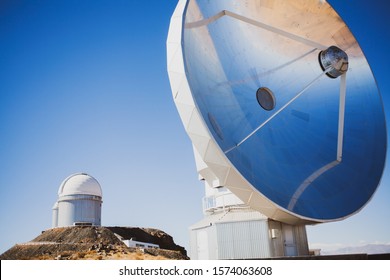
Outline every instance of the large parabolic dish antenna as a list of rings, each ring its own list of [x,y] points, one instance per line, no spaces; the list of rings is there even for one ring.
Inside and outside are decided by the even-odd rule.
[[[378,186],[384,167],[386,151],[386,129],[382,102],[372,73],[365,57],[356,40],[344,22],[327,2],[315,0],[249,0],[245,1],[229,0],[180,0],[172,18],[167,43],[168,69],[174,100],[186,130],[190,137],[196,152],[207,166],[207,172],[199,173],[212,183],[227,187],[242,200],[253,208],[273,219],[289,223],[310,223],[340,220],[357,212],[369,201]]]

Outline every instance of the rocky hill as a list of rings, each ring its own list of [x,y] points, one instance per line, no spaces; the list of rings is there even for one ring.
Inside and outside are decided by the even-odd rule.
[[[105,227],[83,226],[55,228],[45,231],[30,242],[15,245],[0,256],[0,260],[53,259],[69,259],[73,260],[80,259],[188,259],[185,249],[180,246],[175,244],[171,236],[160,230],[147,228],[127,227]],[[131,239],[141,242],[157,244],[160,248],[128,248],[120,239]]]

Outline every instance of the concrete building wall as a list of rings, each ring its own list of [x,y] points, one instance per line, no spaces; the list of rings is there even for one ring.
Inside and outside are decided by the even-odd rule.
[[[218,259],[218,254],[216,227],[214,226],[208,226],[204,227],[190,231],[190,251],[189,253],[190,259],[197,260],[209,260]]]
[[[294,235],[296,240],[297,248],[297,255],[300,256],[305,256],[309,255],[309,250],[307,237],[306,226],[304,225],[296,225],[292,228],[294,228]]]
[[[255,259],[279,257],[292,256],[306,256],[309,254],[306,230],[305,225],[291,225],[260,217],[253,219],[255,212],[238,212],[234,213],[222,213],[219,215],[214,215],[206,216],[202,221],[195,225],[190,230],[190,259]]]
[[[284,251],[284,241],[282,231],[282,224],[279,222],[271,220],[268,221],[269,225],[270,244],[271,254],[273,256],[284,256],[285,252]]]
[[[263,258],[272,257],[271,253],[269,239],[267,218],[258,212],[247,208],[238,208],[220,212],[205,216],[203,220],[194,225],[190,229],[190,259],[244,259]]]
[[[269,220],[270,241],[271,247],[272,255],[276,257],[289,256],[305,256],[309,254],[308,242],[307,237],[306,229],[305,225],[290,225],[273,220]]]
[[[271,257],[271,253],[268,234],[268,227],[267,220],[256,220],[252,221],[243,221],[227,223],[222,223],[216,224],[217,229],[218,251],[218,259],[242,259],[263,258],[267,258]]]

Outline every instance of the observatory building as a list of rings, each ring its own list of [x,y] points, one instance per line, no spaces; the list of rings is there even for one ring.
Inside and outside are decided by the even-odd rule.
[[[219,181],[213,176],[211,171],[202,160],[196,150],[194,150],[195,159],[197,168],[200,178],[205,183],[205,196],[203,199],[203,210],[204,218],[200,221],[190,227],[190,259],[250,259],[308,255],[309,251],[305,225],[291,225],[270,219],[258,211],[252,209],[224,186],[220,186]],[[214,177],[213,181],[207,180]],[[205,179],[202,174],[208,178],[209,179]]]
[[[89,175],[84,173],[76,173],[66,178],[61,184],[58,191],[58,199],[53,206],[52,219],[52,228],[79,225],[86,225],[101,226],[101,220],[102,190],[100,185],[96,179]]]

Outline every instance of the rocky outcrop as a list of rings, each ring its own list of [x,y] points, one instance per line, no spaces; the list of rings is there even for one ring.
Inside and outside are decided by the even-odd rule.
[[[184,248],[175,244],[172,237],[162,231],[154,229],[131,228],[125,227],[105,227],[83,226],[56,228],[47,230],[29,242],[15,245],[0,256],[0,260],[57,259],[157,259],[188,259]],[[129,248],[116,236],[118,235],[125,239],[132,239],[142,242],[158,244],[161,247],[157,249],[149,249]]]
[[[175,244],[173,238],[169,235],[161,230],[150,228],[126,227],[106,227],[111,231],[120,236],[125,240],[129,240],[131,239],[142,242],[149,243],[157,244],[162,249],[164,249],[176,251],[180,251],[183,255],[187,255],[185,248]]]

